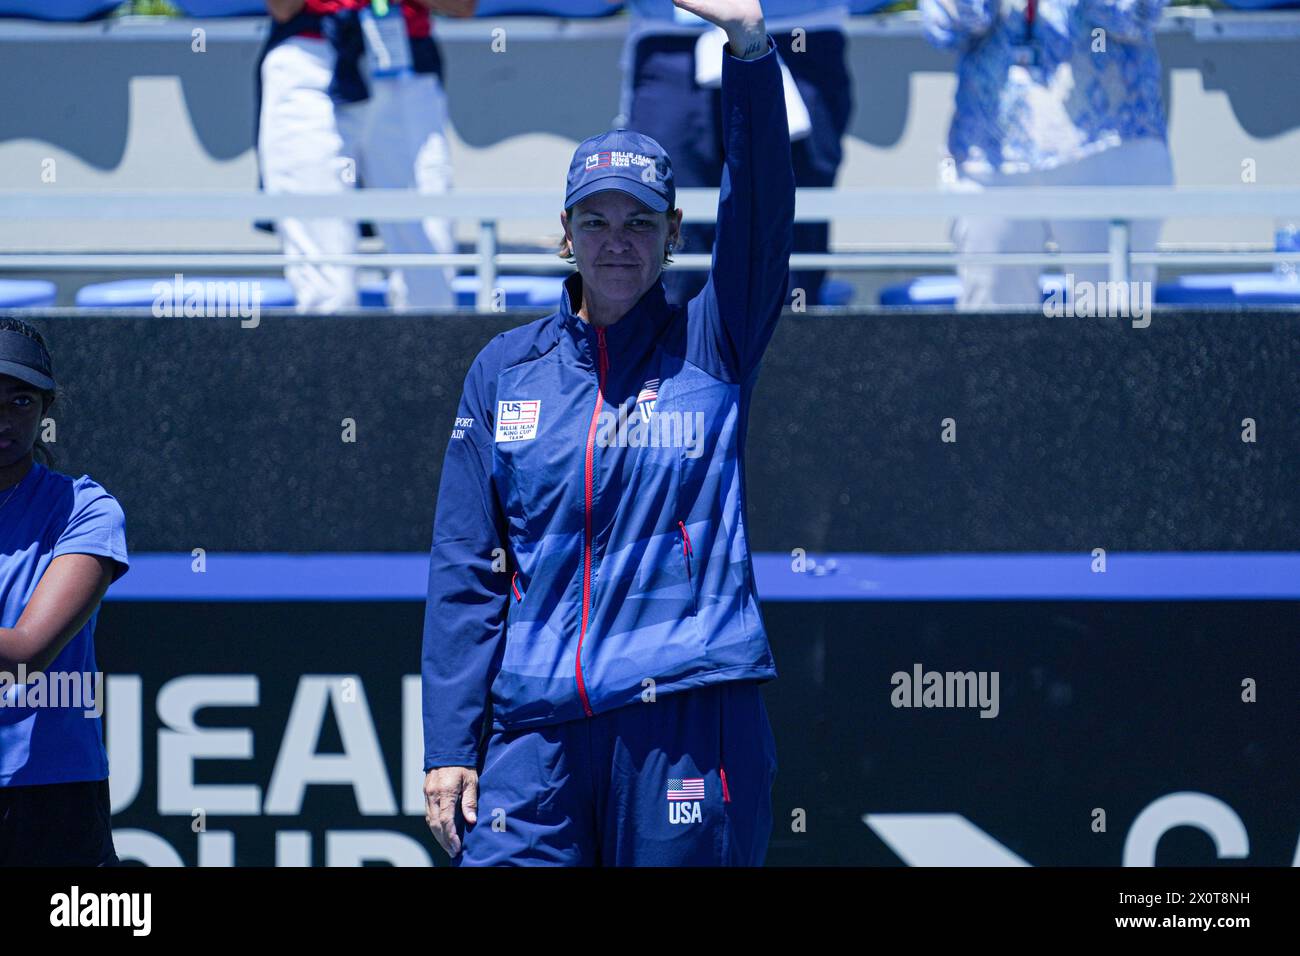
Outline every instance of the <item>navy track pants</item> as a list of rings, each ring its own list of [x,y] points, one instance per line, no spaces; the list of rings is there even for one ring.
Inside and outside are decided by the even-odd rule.
[[[451,860],[454,865],[685,866],[762,865],[772,829],[771,789],[777,768],[774,738],[757,681],[730,681],[670,694],[587,718],[538,728],[492,733],[481,773],[476,825],[462,832],[463,851]]]

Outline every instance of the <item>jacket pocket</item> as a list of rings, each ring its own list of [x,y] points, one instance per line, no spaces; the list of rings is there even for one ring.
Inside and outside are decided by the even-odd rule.
[[[508,592],[506,614],[507,638],[507,651],[511,650],[511,642],[517,639],[522,631],[526,631],[528,623],[522,620],[522,603],[525,593],[520,572],[516,571],[511,574]]]
[[[681,554],[686,574],[687,587],[690,593],[692,614],[698,614],[698,603],[696,585],[697,574],[694,564],[693,548],[688,531],[683,521],[678,519],[679,538],[681,546]]]

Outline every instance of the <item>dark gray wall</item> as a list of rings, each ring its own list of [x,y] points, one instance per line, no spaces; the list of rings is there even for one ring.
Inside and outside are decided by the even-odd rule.
[[[747,455],[752,544],[756,550],[915,552],[1005,550],[1299,550],[1300,537],[1300,310],[1272,312],[1156,312],[1149,328],[1135,329],[1124,319],[1046,319],[1038,315],[786,315],[768,351],[753,406]],[[126,510],[132,550],[343,551],[423,551],[428,545],[440,465],[467,364],[492,334],[518,320],[478,316],[313,318],[264,314],[257,329],[241,329],[235,319],[64,317],[42,321],[67,398],[58,412],[60,470],[91,474],[120,498]],[[344,417],[357,420],[357,443],[339,440]],[[940,442],[941,420],[957,422],[957,443]],[[1257,422],[1258,442],[1242,443],[1242,419]]]

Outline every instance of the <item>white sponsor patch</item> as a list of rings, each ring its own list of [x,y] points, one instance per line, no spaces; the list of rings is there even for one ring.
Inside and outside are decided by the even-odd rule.
[[[535,438],[540,416],[540,399],[530,401],[499,401],[496,421],[495,442],[505,442],[527,440]]]

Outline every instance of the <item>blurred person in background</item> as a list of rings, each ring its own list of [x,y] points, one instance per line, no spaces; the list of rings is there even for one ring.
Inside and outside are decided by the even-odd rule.
[[[719,188],[723,168],[720,82],[724,33],[667,0],[628,0],[630,27],[622,58],[623,82],[619,122],[654,138],[673,158],[678,187]],[[842,159],[842,142],[853,106],[851,80],[845,57],[848,0],[765,0],[763,7],[781,62],[797,187],[833,187]],[[707,272],[681,269],[665,272],[664,280],[670,302],[683,305],[703,288]],[[830,225],[825,222],[795,222],[794,253],[827,253]],[[681,253],[703,253],[712,248],[715,227],[709,223],[683,224]],[[790,290],[804,289],[803,305],[819,304],[825,270],[791,272]]]
[[[445,129],[448,113],[442,78],[442,60],[431,30],[430,11],[460,17],[473,15],[478,0],[267,0],[274,22],[260,66],[261,104],[258,140],[262,177],[267,193],[342,192],[361,184],[374,188],[416,189],[427,194],[447,193],[452,183],[450,155]],[[299,312],[331,312],[359,306],[355,267],[304,263],[286,267],[286,276],[294,287]],[[287,256],[348,255],[357,251],[357,227],[353,221],[324,217],[317,219],[288,219],[277,222]],[[391,270],[388,299],[390,306],[432,308],[454,306],[451,266]],[[455,250],[450,220],[430,217],[420,221],[378,223],[379,232],[389,253],[450,253]]]
[[[1167,0],[918,0],[927,36],[934,45],[958,51],[958,85],[941,184],[958,192],[1033,186],[1136,185],[1167,186],[1173,179],[1154,30]],[[1041,252],[1050,237],[1061,252],[1105,252],[1108,247],[1108,221],[1055,219],[1029,220],[976,217],[956,219],[951,235],[958,252]],[[960,309],[1038,305],[1041,301],[1038,266],[960,266]],[[1129,247],[1134,251],[1153,251],[1160,228],[1159,220],[1133,220]],[[1105,282],[1106,267],[1066,263],[1065,268],[1079,282]],[[1130,281],[1154,282],[1155,266],[1134,266]],[[1007,207],[1018,200],[1008,193]]]

